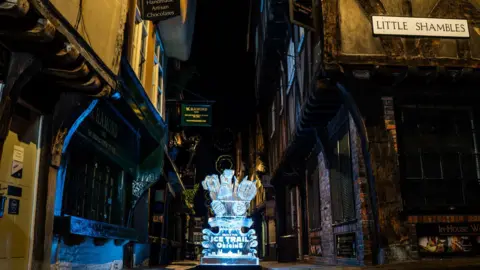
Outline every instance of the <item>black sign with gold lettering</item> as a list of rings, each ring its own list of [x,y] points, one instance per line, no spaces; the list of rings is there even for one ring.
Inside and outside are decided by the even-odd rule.
[[[191,126],[210,127],[212,124],[212,109],[211,105],[197,104],[182,104],[181,115],[181,126]]]
[[[314,16],[312,11],[313,7],[313,0],[290,0],[290,18],[291,22],[300,26],[310,29],[314,29]]]
[[[117,162],[125,169],[134,168],[138,162],[138,135],[129,122],[109,103],[100,101],[88,116],[82,123],[77,131],[77,135],[86,139],[93,143],[96,148],[109,156],[114,157]]]
[[[180,0],[143,0],[142,13],[142,19],[152,21],[162,21],[180,15]]]

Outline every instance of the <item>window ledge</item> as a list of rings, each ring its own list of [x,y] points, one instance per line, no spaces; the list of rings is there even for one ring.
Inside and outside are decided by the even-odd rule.
[[[350,220],[341,222],[335,223],[332,224],[333,227],[343,226],[344,225],[353,224],[357,222],[359,220],[355,219]]]
[[[63,235],[76,235],[99,238],[113,239],[118,240],[122,240],[139,241],[140,235],[135,229],[107,223],[91,220],[86,219],[74,216],[55,216],[54,225],[54,232]]]

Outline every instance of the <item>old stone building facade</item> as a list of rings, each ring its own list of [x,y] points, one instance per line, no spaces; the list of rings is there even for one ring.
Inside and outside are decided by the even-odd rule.
[[[251,32],[257,35],[254,47],[258,55],[257,70],[257,97],[268,154],[268,171],[275,189],[277,217],[277,259],[284,260],[283,252],[295,243],[297,258],[319,263],[364,265],[391,263],[449,256],[467,256],[479,254],[479,235],[476,231],[479,211],[477,149],[478,94],[475,88],[479,78],[478,24],[480,9],[476,1],[377,1],[375,5],[367,1],[331,1],[310,4],[285,1],[259,1]],[[397,23],[405,27],[385,30],[381,22]],[[436,30],[436,35],[427,32],[427,28]],[[447,31],[457,24],[458,31]]]

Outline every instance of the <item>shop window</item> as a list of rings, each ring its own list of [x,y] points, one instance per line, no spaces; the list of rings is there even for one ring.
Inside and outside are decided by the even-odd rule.
[[[341,128],[339,129],[334,137],[332,154],[330,160],[330,172],[332,208],[333,223],[338,223],[347,222],[355,219],[354,192],[353,187],[352,168],[350,148],[350,144],[349,127],[348,122],[345,122]]]
[[[288,105],[287,103],[288,114],[289,134],[289,136],[294,132],[296,123],[296,107],[295,96],[293,93],[289,93],[288,95],[287,93],[287,99]]]
[[[126,202],[128,189],[126,186],[126,175],[121,168],[101,155],[93,153],[86,149],[89,147],[80,143],[71,150],[66,171],[64,193],[62,208],[63,214],[81,217],[86,219],[104,222],[119,225],[125,225]]]
[[[320,195],[319,179],[319,171],[318,167],[311,172],[308,178],[308,213],[309,229],[312,231],[321,229],[321,218],[320,198],[319,193]]]
[[[296,202],[297,200],[296,187],[294,186],[286,190],[287,193],[286,208],[287,209],[286,214],[287,214],[286,219],[286,230],[287,234],[296,234],[297,232],[297,213]]]
[[[295,59],[296,55],[295,50],[295,46],[293,40],[291,39],[289,43],[289,45],[287,57],[287,73],[288,77],[287,90],[287,94],[289,93],[292,87],[295,75]]]
[[[400,110],[400,124],[399,128],[401,173],[402,177],[404,200],[408,209],[424,209],[433,210],[441,208],[445,209],[454,207],[479,206],[480,202],[479,196],[480,188],[479,178],[480,174],[478,153],[476,143],[476,131],[472,111],[467,108],[410,106],[402,106]]]

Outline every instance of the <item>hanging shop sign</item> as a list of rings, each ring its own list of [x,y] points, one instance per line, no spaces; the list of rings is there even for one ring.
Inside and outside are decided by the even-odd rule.
[[[211,127],[212,123],[212,109],[211,105],[199,104],[181,104],[181,126],[186,126]]]
[[[417,224],[416,226],[418,238],[419,251],[422,253],[438,254],[449,253],[480,253],[480,223],[439,223],[433,224]]]
[[[372,26],[374,35],[405,36],[432,37],[457,38],[469,38],[470,36],[467,20],[459,19],[448,19],[426,18],[403,17],[383,16],[372,16]]]
[[[152,21],[162,21],[180,15],[180,0],[143,0],[142,13],[142,19]]]
[[[300,26],[313,30],[314,28],[314,19],[312,10],[313,8],[313,0],[290,0],[290,18],[291,22]]]
[[[138,161],[137,151],[138,143],[138,136],[130,123],[125,121],[120,112],[115,109],[110,103],[104,102],[100,102],[81,124],[76,134],[86,140],[92,143],[95,148],[106,154],[119,163],[120,166],[129,171],[129,169],[134,168]]]

